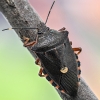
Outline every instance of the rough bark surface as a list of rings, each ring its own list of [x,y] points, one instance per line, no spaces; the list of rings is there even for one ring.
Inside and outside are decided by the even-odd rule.
[[[38,22],[42,21],[40,17],[38,15],[34,8],[31,7],[27,0],[0,0],[0,10],[7,19],[9,23],[10,23],[12,27],[35,27],[40,23]],[[63,94],[58,90],[57,90],[59,94],[63,100],[98,100],[94,93],[91,90],[82,78],[81,79],[81,83],[79,87],[77,97],[75,98],[73,98],[67,95]],[[32,40],[35,40],[36,38],[36,34],[37,34],[36,30],[30,30],[18,29],[16,30],[15,30],[19,37],[20,37],[23,43],[23,38],[21,37],[25,36],[28,37]],[[28,48],[29,52],[30,51],[34,58],[36,58],[36,57],[34,53],[34,51],[33,53],[29,47]],[[72,63],[74,63],[73,60]],[[70,53],[72,53],[71,51]]]

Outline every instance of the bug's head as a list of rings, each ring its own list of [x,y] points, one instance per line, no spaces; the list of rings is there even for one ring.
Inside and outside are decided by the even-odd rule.
[[[47,26],[42,22],[40,22],[37,26],[38,32],[37,30],[37,35],[42,35],[49,31],[49,27],[45,27]]]

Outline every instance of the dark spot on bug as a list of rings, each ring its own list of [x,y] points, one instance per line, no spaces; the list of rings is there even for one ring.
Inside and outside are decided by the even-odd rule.
[[[57,85],[54,81],[52,84],[55,88]]]
[[[64,43],[65,48],[66,47],[66,43]]]
[[[48,76],[45,78],[49,81],[51,81],[51,78]]]
[[[80,82],[80,78],[79,77],[78,82]]]
[[[39,35],[43,34],[43,32],[38,32],[38,36]]]
[[[77,60],[78,58],[77,54],[76,53],[75,56]]]
[[[80,75],[81,74],[81,70],[80,69],[78,74]]]
[[[50,30],[49,26],[48,28],[47,26],[47,30]]]
[[[77,62],[78,66],[79,68],[80,66],[80,61]]]
[[[28,21],[25,21],[26,24],[28,24]]]
[[[44,72],[42,73],[47,74],[45,70],[42,71]]]

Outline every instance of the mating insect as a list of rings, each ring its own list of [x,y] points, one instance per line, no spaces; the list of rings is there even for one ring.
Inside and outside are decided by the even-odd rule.
[[[37,35],[36,41],[30,41],[30,38],[24,36],[23,38],[25,42],[24,41],[24,46],[27,47],[31,47],[31,49],[37,56],[36,62],[35,63],[40,66],[39,76],[42,77],[46,77],[46,78],[55,88],[60,90],[63,93],[68,94],[73,97],[77,95],[78,86],[79,86],[81,70],[80,69],[80,61],[78,59],[78,55],[81,51],[83,49],[79,48],[72,48],[71,46],[72,42],[69,42],[68,35],[68,31],[66,31],[64,27],[61,29],[57,31],[49,28],[47,27],[46,26],[47,21],[51,10],[55,2],[56,1],[54,1],[51,7],[49,12],[45,23],[40,22],[40,24],[36,27],[38,28],[22,28],[25,29],[36,29],[38,30]],[[70,54],[70,51],[74,53],[74,56]],[[75,63],[74,65],[71,61],[73,60]],[[14,29],[20,29],[18,28],[11,28]],[[9,29],[5,29],[2,31],[7,30]],[[76,53],[77,52],[79,53]]]

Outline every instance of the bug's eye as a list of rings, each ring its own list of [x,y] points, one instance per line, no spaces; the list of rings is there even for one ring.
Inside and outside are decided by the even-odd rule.
[[[42,32],[38,32],[39,35],[44,33],[42,33]]]

